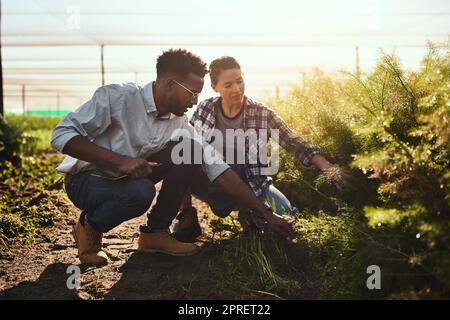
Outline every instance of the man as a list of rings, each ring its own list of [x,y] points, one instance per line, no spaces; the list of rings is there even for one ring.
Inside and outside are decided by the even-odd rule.
[[[196,104],[204,83],[204,77],[207,72],[206,65],[199,57],[185,50],[173,49],[163,53],[157,60],[157,79],[141,88],[133,84],[103,86],[96,91],[92,99],[64,118],[53,131],[51,146],[68,155],[58,168],[58,172],[66,173],[65,186],[69,199],[79,208],[83,210],[74,229],[74,235],[81,263],[99,265],[108,263],[108,257],[101,247],[102,233],[107,232],[125,221],[141,215],[149,208],[155,195],[155,184],[162,180],[162,186],[155,205],[148,213],[147,225],[141,226],[138,247],[138,251],[159,252],[179,256],[195,254],[200,249],[196,244],[179,242],[172,237],[168,229],[178,210],[197,166],[191,162],[178,164],[173,161],[171,154],[176,143],[171,140],[173,132],[180,129],[193,130],[184,114],[186,110]],[[286,221],[272,213],[257,199],[246,185],[223,161],[203,162],[202,167],[209,179],[216,182],[223,190],[266,220],[276,231],[287,237],[292,236],[292,228]]]

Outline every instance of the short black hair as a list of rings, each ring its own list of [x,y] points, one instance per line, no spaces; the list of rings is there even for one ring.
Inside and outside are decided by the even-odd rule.
[[[157,74],[157,78],[161,78],[160,77],[170,73],[174,73],[184,79],[188,76],[189,73],[195,73],[203,78],[206,74],[208,72],[207,68],[207,64],[198,56],[193,53],[188,51],[184,49],[178,48],[180,49],[170,49],[164,52],[158,57],[156,66]]]
[[[219,76],[222,71],[236,68],[241,69],[241,67],[235,58],[228,56],[223,56],[212,61],[209,68],[210,75],[211,81],[212,84],[216,84]]]

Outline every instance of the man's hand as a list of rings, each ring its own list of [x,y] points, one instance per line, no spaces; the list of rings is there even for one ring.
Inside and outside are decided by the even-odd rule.
[[[68,142],[64,148],[63,153],[67,154],[73,157],[84,161],[89,162],[101,167],[116,169],[134,179],[146,177],[152,174],[152,168],[158,165],[158,164],[144,160],[146,159],[125,156],[104,148],[98,146],[90,141],[85,137],[79,136],[75,136]]]
[[[232,197],[240,202],[244,206],[254,211],[253,213],[265,219],[268,223],[270,228],[276,233],[282,236],[286,240],[290,242],[294,235],[293,229],[291,224],[283,218],[270,212],[267,208],[253,193],[250,189],[239,177],[232,169],[228,169],[221,174],[215,181],[220,187]]]
[[[279,235],[288,242],[291,243],[294,237],[294,232],[292,224],[282,217],[274,213],[267,211],[267,214],[265,214],[265,218],[268,223],[269,228],[273,231]]]
[[[117,168],[120,171],[128,175],[134,179],[142,178],[150,176],[152,173],[152,168],[158,165],[157,163],[151,162],[141,158],[125,157],[124,158],[121,163]]]

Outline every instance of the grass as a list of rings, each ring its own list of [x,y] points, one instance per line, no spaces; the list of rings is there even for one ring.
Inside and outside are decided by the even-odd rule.
[[[52,129],[60,119],[46,118],[31,118],[19,116],[8,116],[7,124],[19,128],[22,132],[22,144],[20,157],[3,161],[0,166],[0,251],[6,251],[13,243],[32,244],[35,236],[45,229],[53,226],[58,213],[68,206],[58,192],[62,185],[60,176],[55,169],[64,156],[52,152],[49,143]]]

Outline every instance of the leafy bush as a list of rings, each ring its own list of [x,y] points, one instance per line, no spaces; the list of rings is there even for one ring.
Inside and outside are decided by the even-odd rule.
[[[0,160],[3,164],[3,161],[8,160],[16,162],[16,163],[20,161],[20,156],[22,152],[23,152],[28,141],[26,136],[24,136],[23,129],[18,125],[13,124],[13,125],[7,123],[4,118],[0,116]]]
[[[23,132],[22,136],[24,137],[25,141],[23,153],[27,155],[35,155],[51,151],[52,149],[49,143],[52,132],[61,119],[57,117],[54,118],[50,117],[37,117],[15,116],[10,115],[8,118],[8,124],[19,129]]]
[[[450,110],[449,90],[450,86],[450,57],[448,53],[441,54],[437,49],[431,47],[430,52],[424,60],[420,71],[407,73],[402,70],[396,58],[388,55],[384,56],[373,74],[355,84],[366,88],[363,99],[373,100],[371,113],[368,109],[362,131],[372,133],[366,136],[368,141],[372,141],[352,164],[371,172],[371,178],[380,181],[378,193],[382,202],[381,206],[364,208],[370,226],[384,222],[399,231],[399,235],[414,234],[417,240],[404,250],[414,252],[414,259],[410,262],[422,265],[448,289],[450,285],[450,277],[447,272],[450,267],[450,253],[446,252],[450,241],[450,204],[449,200],[450,148],[449,122]]]
[[[274,182],[305,214],[300,223],[312,235],[317,234],[316,243],[309,236],[302,239],[310,245],[311,254],[323,277],[330,280],[322,292],[338,297],[353,297],[364,296],[364,274],[361,269],[376,260],[384,266],[384,274],[396,274],[388,282],[393,285],[384,292],[385,296],[400,294],[404,292],[431,292],[446,296],[450,288],[450,253],[448,249],[450,242],[450,101],[450,56],[447,49],[439,50],[431,46],[428,54],[423,60],[421,69],[415,72],[403,70],[397,56],[382,53],[375,69],[369,74],[360,77],[344,72],[343,77],[329,76],[317,70],[310,75],[305,87],[294,89],[286,99],[271,101],[271,105],[296,133],[320,147],[327,158],[349,169],[354,178],[349,189],[341,195],[335,192],[325,181],[317,171],[303,168],[289,155],[282,151],[280,172]],[[340,264],[338,257],[349,255],[350,247],[359,258],[348,264]],[[346,279],[345,273],[360,274],[360,278]],[[339,272],[333,273],[327,262],[336,267]],[[347,283],[345,290],[338,290],[343,282]],[[317,240],[324,237],[331,240],[322,242]],[[330,272],[335,275],[330,278],[325,277]],[[322,209],[326,214],[315,214]],[[345,221],[345,228],[340,221]]]

